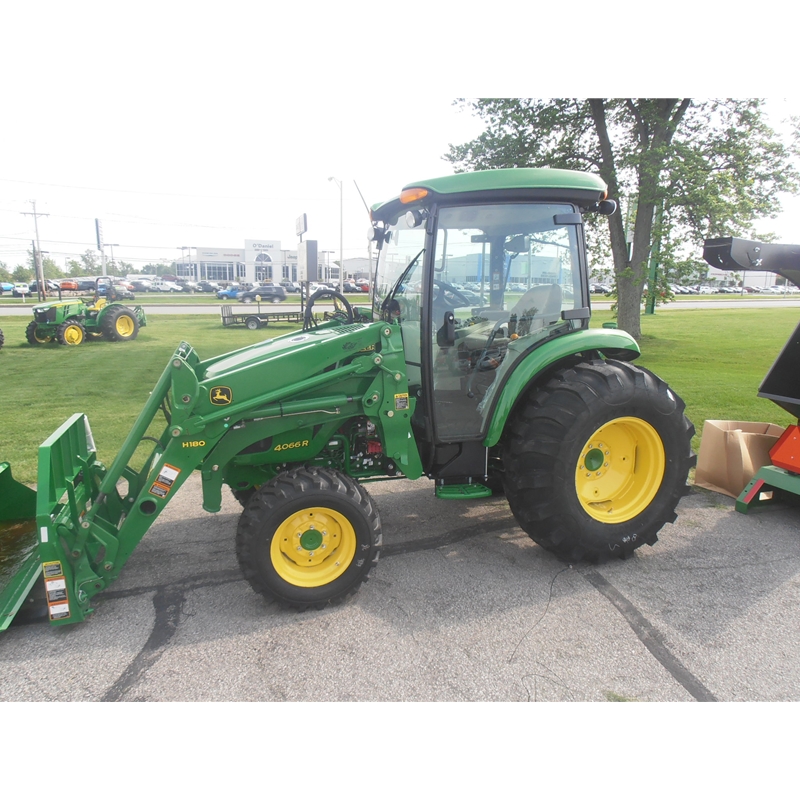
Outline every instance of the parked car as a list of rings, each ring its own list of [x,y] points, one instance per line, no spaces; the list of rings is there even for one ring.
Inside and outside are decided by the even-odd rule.
[[[280,286],[282,286],[287,293],[297,293],[301,291],[300,284],[290,281],[286,280],[280,282]]]
[[[238,302],[251,303],[256,301],[259,297],[261,302],[267,302],[278,303],[284,301],[287,297],[285,289],[282,286],[269,284],[254,287],[246,291],[240,292],[237,297]]]
[[[152,282],[146,279],[135,279],[130,282],[132,286],[134,291],[143,292],[147,292],[152,291],[153,287]]]
[[[0,293],[5,292],[13,292],[14,284],[7,282],[0,282]]]
[[[154,284],[154,290],[161,292],[182,292],[182,287],[175,281],[168,281],[164,280]]]
[[[177,284],[182,292],[187,293],[192,293],[196,291],[198,285],[196,282],[187,280],[179,280]]]
[[[45,288],[48,293],[53,292],[57,293],[61,287],[60,284],[53,280],[45,278],[44,283]],[[28,287],[31,293],[38,293],[38,281],[34,281],[28,284]]]
[[[24,283],[15,283],[12,289],[12,295],[15,297],[24,297],[29,296],[31,292],[28,284]]]
[[[128,287],[130,286],[126,283],[113,283],[114,297],[117,301],[130,300],[135,300],[135,295]],[[101,284],[97,289],[98,295],[103,296],[107,295],[108,284]]]
[[[698,293],[706,295],[707,294],[713,294],[714,290],[709,286],[700,286],[698,289]]]
[[[207,292],[211,292],[215,293],[220,291],[220,287],[218,283],[211,281],[207,281],[203,280],[203,281],[198,282],[196,291]]]
[[[611,294],[612,291],[610,287],[604,284],[594,283],[590,285],[590,292],[593,294],[602,294],[604,295]]]
[[[246,287],[236,284],[230,284],[230,285],[218,291],[216,296],[220,299],[236,299],[239,293],[245,291]]]
[[[76,280],[69,278],[71,279],[61,279],[59,282],[60,286],[63,291],[77,291],[79,287],[78,288],[78,283]]]

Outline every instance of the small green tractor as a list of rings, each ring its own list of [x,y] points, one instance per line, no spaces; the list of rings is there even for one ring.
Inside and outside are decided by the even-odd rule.
[[[112,464],[100,462],[86,415],[76,412],[40,446],[36,496],[5,473],[0,523],[17,531],[16,561],[1,580],[0,627],[5,627],[33,590],[45,596],[52,625],[79,622],[92,610],[92,598],[113,582],[137,545],[192,472],[200,473],[205,511],[219,512],[225,485],[242,505],[235,550],[244,576],[256,592],[288,609],[322,608],[352,595],[367,579],[378,560],[382,539],[380,515],[366,488],[368,481],[431,478],[437,496],[454,502],[504,492],[515,519],[534,541],[568,562],[630,556],[641,544],[653,545],[662,526],[673,521],[694,459],[690,444],[694,430],[677,395],[654,374],[633,364],[640,351],[634,339],[620,329],[590,328],[589,275],[583,233],[584,215],[615,213],[604,182],[594,175],[555,169],[499,169],[423,181],[407,186],[398,197],[373,207],[370,234],[378,250],[370,310],[353,308],[344,296],[324,288],[308,299],[302,329],[204,361],[186,341],[178,345]],[[338,309],[324,322],[313,317],[314,302],[326,294],[334,296]]]
[[[116,288],[108,277],[99,277],[97,283],[93,300],[77,299],[59,300],[35,305],[32,310],[34,318],[26,328],[26,339],[33,346],[55,341],[63,345],[79,345],[89,338],[102,338],[111,341],[128,341],[136,338],[139,328],[146,325],[146,315],[140,306],[130,308],[117,302]]]

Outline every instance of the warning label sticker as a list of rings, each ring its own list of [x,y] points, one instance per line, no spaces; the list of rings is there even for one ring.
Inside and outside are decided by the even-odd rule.
[[[53,562],[43,562],[43,574],[45,579],[53,577],[63,577],[63,568],[61,562],[57,561]]]
[[[395,406],[395,410],[407,410],[409,407],[409,396],[406,392],[405,394],[394,394]]]
[[[55,579],[45,579],[45,585],[48,603],[52,604],[59,601],[67,601],[66,581],[62,578],[57,578]]]
[[[161,468],[158,475],[149,492],[154,495],[161,498],[166,497],[179,475],[181,470],[171,465],[165,463]]]
[[[156,482],[166,486],[171,487],[180,473],[181,470],[168,464],[164,464],[160,471]]]
[[[70,616],[70,612],[68,603],[60,603],[49,606],[50,620],[66,618]]]

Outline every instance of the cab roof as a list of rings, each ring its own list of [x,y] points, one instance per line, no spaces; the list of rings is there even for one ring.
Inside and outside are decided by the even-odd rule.
[[[409,183],[404,187],[400,195],[384,203],[375,204],[371,210],[373,220],[389,221],[410,208],[430,205],[435,202],[450,204],[469,202],[548,200],[574,203],[580,206],[587,206],[605,198],[607,194],[607,186],[601,178],[594,174],[571,170],[543,168],[509,168],[469,172]],[[411,190],[424,190],[424,196],[408,201],[406,195],[412,194]]]

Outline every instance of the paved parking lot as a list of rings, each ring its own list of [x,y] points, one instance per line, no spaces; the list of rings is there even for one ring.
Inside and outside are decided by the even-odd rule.
[[[728,497],[697,489],[682,501],[677,523],[664,529],[657,546],[640,548],[632,559],[599,566],[569,566],[537,547],[516,525],[503,497],[482,501],[436,501],[429,480],[369,484],[383,519],[384,549],[374,577],[347,604],[322,611],[284,612],[265,603],[240,576],[233,549],[239,505],[229,497],[218,516],[201,511],[199,480],[192,477],[144,539],[112,589],[97,597],[96,611],[85,623],[53,629],[46,624],[13,627],[0,636],[0,700],[215,701],[787,701],[800,699],[800,509],[784,507],[738,515]]]

